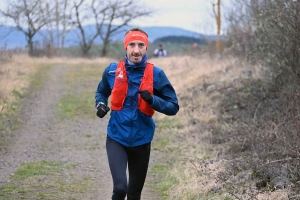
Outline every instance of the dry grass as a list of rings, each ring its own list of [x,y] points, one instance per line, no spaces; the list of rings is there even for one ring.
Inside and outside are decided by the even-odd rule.
[[[172,163],[172,167],[166,175],[162,174],[164,182],[174,181],[168,189],[159,188],[168,193],[167,199],[189,200],[194,199],[264,199],[268,198],[287,199],[288,195],[287,189],[273,192],[274,186],[268,184],[258,190],[255,180],[264,177],[256,174],[256,170],[262,173],[271,169],[257,169],[272,152],[267,144],[274,135],[278,134],[278,126],[268,122],[270,116],[261,116],[261,108],[271,115],[273,111],[264,108],[272,107],[266,103],[257,111],[259,100],[255,99],[257,91],[250,91],[250,87],[259,90],[257,96],[262,95],[262,99],[266,99],[267,92],[261,91],[262,83],[267,82],[262,74],[267,70],[261,66],[252,66],[235,58],[218,59],[205,56],[194,58],[186,56],[184,57],[172,57],[161,59],[154,59],[149,61],[163,68],[176,90],[179,98],[180,110],[173,120],[181,123],[182,128],[164,129],[156,132],[155,142],[159,143],[162,138],[172,138],[171,142],[165,144],[164,148],[160,147],[166,154],[164,163]],[[159,127],[168,117],[161,114],[156,114],[155,118]],[[260,148],[253,152],[256,147],[250,145],[256,138],[260,138],[259,144]],[[267,126],[256,125],[257,121]],[[253,73],[249,76],[247,75],[249,70]],[[285,139],[281,137],[278,142]],[[277,171],[281,168],[278,164]],[[255,154],[261,157],[261,161]]]
[[[9,104],[14,101],[16,97],[13,93],[13,91],[17,91],[21,93],[28,87],[30,82],[30,78],[42,68],[56,64],[70,64],[68,65],[82,64],[87,63],[85,64],[98,63],[100,64],[105,63],[109,63],[111,59],[105,58],[98,59],[64,58],[31,58],[26,55],[16,55],[12,56],[11,60],[2,64],[0,68],[0,113],[5,111]]]
[[[176,91],[185,90],[185,89],[195,85],[200,79],[204,78],[208,82],[214,83],[215,82],[230,81],[230,79],[240,75],[243,70],[248,69],[253,69],[254,66],[248,67],[247,68],[247,64],[234,57],[229,57],[225,59],[210,58],[208,55],[204,55],[197,57],[186,56],[178,57],[170,57],[161,59],[159,58],[148,60],[163,69],[168,76],[170,80],[174,85]],[[254,69],[253,74],[256,79],[260,77],[259,67],[255,66],[255,71]],[[231,68],[234,67],[234,70]]]
[[[254,79],[258,79],[261,78],[260,72],[260,68],[257,66],[249,68],[246,64],[236,58],[231,57],[226,59],[221,59],[211,58],[206,55],[197,58],[188,56],[178,57],[171,57],[160,59],[152,59],[148,61],[153,63],[164,70],[173,85],[179,96],[179,97],[183,98],[191,93],[190,88],[197,88],[198,92],[206,90],[209,85],[214,85],[220,89],[230,87],[231,84],[237,76],[241,75],[242,71],[252,69]],[[203,113],[199,112],[195,115],[201,114],[203,119],[207,119],[214,115],[213,113],[209,113],[205,112]],[[197,96],[197,98],[200,98],[199,101],[204,102],[211,101],[206,95]],[[182,115],[183,110],[189,109],[188,105],[183,105],[180,111],[179,115],[183,116]],[[218,102],[210,102],[208,107],[216,107],[210,104],[218,104]],[[235,87],[242,86],[238,83],[235,83]],[[203,103],[203,105],[207,105],[207,103]],[[181,104],[184,101],[180,101]]]
[[[22,88],[26,88],[28,85],[28,81],[29,75],[33,74],[35,72],[36,68],[32,59],[28,59],[28,58],[24,56],[20,56],[19,58],[15,57],[10,61],[12,62],[7,62],[2,65],[1,64],[0,73],[0,88],[1,100],[5,99],[9,101],[11,101],[13,97],[12,92],[14,89],[21,90]],[[2,108],[0,104],[0,111],[2,111],[3,107]]]
[[[164,70],[176,90],[179,98],[180,110],[175,118],[182,123],[184,128],[178,130],[172,131],[173,137],[176,137],[175,143],[169,145],[179,146],[180,150],[176,152],[176,159],[171,161],[176,163],[170,172],[170,176],[176,179],[178,183],[170,192],[170,199],[197,199],[201,197],[201,199],[220,199],[222,195],[208,195],[213,188],[218,188],[216,182],[217,174],[225,168],[220,165],[224,162],[220,160],[209,163],[203,163],[202,160],[207,158],[214,159],[215,155],[218,151],[210,150],[213,148],[205,138],[211,137],[211,131],[207,128],[212,124],[216,124],[219,113],[217,109],[221,99],[212,101],[212,97],[219,93],[218,91],[230,87],[235,77],[239,76],[243,70],[248,69],[243,63],[234,58],[222,59],[211,59],[207,56],[196,58],[187,56],[183,57],[174,57],[149,60]],[[156,120],[159,122],[167,117],[161,114],[156,114]],[[254,78],[259,78],[258,69],[252,69]],[[206,89],[214,84],[215,89],[209,93]],[[236,83],[236,87],[241,86]],[[166,134],[159,132],[156,134]]]

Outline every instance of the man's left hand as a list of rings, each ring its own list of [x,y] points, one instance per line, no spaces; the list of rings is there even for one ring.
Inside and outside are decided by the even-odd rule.
[[[153,102],[153,98],[149,91],[147,90],[139,90],[138,92],[141,96],[143,100],[145,100],[150,106]]]

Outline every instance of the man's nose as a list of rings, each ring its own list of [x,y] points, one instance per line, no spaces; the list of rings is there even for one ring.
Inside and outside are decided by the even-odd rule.
[[[135,47],[133,49],[134,52],[139,52],[139,48],[138,45],[135,45]]]

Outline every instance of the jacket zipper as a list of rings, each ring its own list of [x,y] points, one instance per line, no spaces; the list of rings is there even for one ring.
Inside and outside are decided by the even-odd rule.
[[[133,127],[133,122],[131,119],[131,125],[130,134],[130,138],[128,139],[130,139],[129,143],[129,147],[133,146],[132,145],[132,141]],[[127,79],[129,82],[131,77],[129,78],[128,72],[127,74]],[[130,67],[130,71],[132,72],[132,67]],[[129,83],[128,86],[129,87]],[[129,88],[127,89],[129,90]]]

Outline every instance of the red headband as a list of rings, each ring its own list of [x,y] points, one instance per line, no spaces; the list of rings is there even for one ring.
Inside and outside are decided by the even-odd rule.
[[[148,48],[148,38],[146,34],[139,31],[132,31],[130,32],[125,35],[124,42],[124,49],[126,50],[127,47],[130,42],[134,40],[139,40],[144,42],[146,46],[147,50]]]

